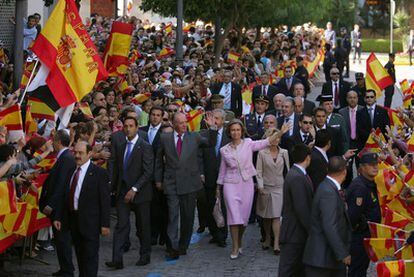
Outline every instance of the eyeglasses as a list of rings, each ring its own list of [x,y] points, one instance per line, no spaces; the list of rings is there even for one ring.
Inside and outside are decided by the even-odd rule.
[[[170,120],[168,118],[164,118],[162,119],[164,122],[168,122]]]
[[[307,124],[311,125],[314,123],[311,121],[302,121],[303,124]]]
[[[339,72],[332,72],[331,75],[339,75]]]
[[[179,110],[175,109],[168,109],[168,112],[173,113],[177,112]]]
[[[371,98],[375,98],[375,96],[365,96],[365,98],[370,99]]]

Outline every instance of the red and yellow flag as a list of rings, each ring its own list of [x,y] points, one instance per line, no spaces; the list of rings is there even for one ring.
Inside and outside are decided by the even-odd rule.
[[[386,208],[387,207],[392,210],[407,218],[414,218],[414,211],[411,207],[407,205],[405,201],[400,198],[399,196],[395,196],[390,202],[386,204]]]
[[[382,94],[382,90],[388,86],[393,85],[393,81],[391,77],[388,73],[386,69],[385,69],[377,58],[374,53],[371,53],[366,62],[366,88],[375,90],[378,99]]]
[[[386,257],[395,257],[401,259],[411,259],[414,255],[414,249],[412,245],[408,245],[402,249],[403,250],[395,255],[393,254],[402,247],[405,243],[405,239],[385,238],[364,238],[364,246],[368,256],[371,261],[375,262]]]
[[[2,253],[15,243],[19,238],[19,236],[14,234],[7,234],[3,232],[0,229],[0,254]]]
[[[23,90],[25,89],[28,84],[28,82],[30,78],[32,72],[34,68],[35,62],[33,61],[30,62],[26,61],[24,66],[24,70],[22,78],[20,84],[20,89]]]
[[[17,208],[16,191],[13,181],[9,180],[5,181],[0,182],[0,215],[3,215],[17,212]]]
[[[304,65],[307,70],[309,74],[309,78],[312,78],[318,68],[318,67],[324,56],[324,52],[323,49],[320,49],[317,54],[315,58],[312,62],[306,61],[305,60]]]
[[[396,196],[399,195],[404,186],[403,182],[399,176],[394,170],[390,169],[383,169],[385,170],[380,170],[375,178],[375,182],[377,185],[377,190],[379,194],[380,198],[384,198],[388,201],[392,199]]]
[[[131,63],[135,63],[136,61],[142,57],[142,56],[137,49],[133,49],[130,55],[129,61],[130,65]]]
[[[129,55],[130,47],[132,39],[133,25],[131,24],[116,21],[112,23],[112,27],[110,36],[106,45],[106,48],[104,56],[104,64],[110,76],[117,76],[125,74],[129,66]]]
[[[164,28],[165,33],[167,36],[171,36],[172,34],[172,23],[168,23]]]
[[[414,262],[411,260],[395,260],[397,261],[392,261],[378,262],[376,266],[377,274],[377,276],[382,277],[409,277],[414,276]]]
[[[56,154],[52,153],[38,163],[35,167],[37,169],[41,169],[44,171],[48,171],[53,167],[56,162],[57,159]],[[34,156],[36,157],[37,156],[41,154],[40,152],[35,152]]]
[[[410,233],[404,230],[394,227],[381,224],[373,222],[368,222],[368,225],[370,230],[371,238],[397,238],[404,239],[408,238],[408,237]]]
[[[383,211],[382,221],[381,223],[389,226],[403,229],[407,229],[413,227],[414,227],[413,222],[413,218],[404,216],[386,207],[385,207]]]
[[[14,130],[12,131],[19,130],[23,130],[23,127],[21,113],[20,105],[16,104],[0,112],[0,126],[5,126],[9,131]]]
[[[139,93],[141,94],[137,94],[132,100],[133,103],[137,105],[141,104],[146,101],[151,97],[151,93]]]
[[[31,114],[33,118],[40,119],[45,119],[54,121],[55,119],[55,112],[46,104],[42,101],[38,99],[33,97],[29,97],[28,99],[28,103],[31,107]]]
[[[411,94],[412,92],[411,86],[410,85],[407,79],[405,79],[400,82],[401,90],[402,91],[404,95]]]
[[[81,111],[85,116],[87,118],[93,119],[94,118],[89,105],[87,102],[80,102],[79,104],[79,108]]]
[[[31,106],[29,105],[28,104],[26,108],[25,121],[25,131],[26,135],[30,135],[33,133],[37,132],[37,128],[38,128],[37,122],[33,119],[31,112]]]
[[[160,59],[173,55],[175,53],[174,49],[173,49],[169,47],[166,47],[164,48],[160,51],[158,55],[158,59]]]
[[[234,64],[238,62],[241,55],[239,53],[232,51],[231,50],[228,54],[227,59],[228,62]]]
[[[200,130],[200,127],[201,121],[203,117],[203,110],[199,109],[197,110],[192,110],[187,113],[187,122],[189,131],[194,132],[196,132]]]
[[[93,89],[95,83],[107,77],[107,73],[98,52],[85,27],[83,24],[74,0],[59,0],[48,20],[41,32],[35,41],[32,49],[39,59],[50,71],[46,79],[46,82],[60,106],[65,107],[75,102],[78,102]]]
[[[381,132],[381,131],[378,127],[373,135],[371,132],[368,138],[364,147],[358,154],[359,157],[362,157],[363,154],[371,152],[372,153],[379,153],[381,152],[381,148],[379,144],[374,140],[374,135],[378,137],[381,141],[385,142],[385,139]]]

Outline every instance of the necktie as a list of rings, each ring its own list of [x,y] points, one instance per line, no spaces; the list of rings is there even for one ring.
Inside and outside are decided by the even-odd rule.
[[[335,89],[334,87],[335,91],[334,100],[334,105],[337,106],[339,105],[339,93],[338,84],[339,83],[335,82]]]
[[[304,134],[303,137],[303,143],[307,143],[306,142],[308,138],[308,134]]]
[[[288,80],[287,78],[287,87],[289,91],[291,87],[291,81],[292,81],[290,77]]]
[[[285,118],[285,123],[288,123],[290,118],[288,117]]]
[[[178,138],[176,146],[177,153],[179,157],[181,156],[182,148],[182,140],[181,136],[183,135],[178,135]]]
[[[259,131],[262,127],[262,122],[261,115],[259,115],[258,118],[257,125]]]
[[[219,154],[221,142],[221,134],[219,131],[217,134],[217,138],[216,142],[215,149],[216,156],[220,155]]]
[[[70,199],[70,210],[73,211],[75,210],[74,205],[74,197],[77,185],[78,185],[78,181],[81,169],[78,167],[72,180],[70,190],[70,195],[69,193]]]
[[[354,140],[356,139],[356,115],[355,108],[353,109],[351,109],[350,125],[351,133],[351,139]]]
[[[123,163],[124,176],[126,176],[127,171],[127,167],[130,156],[132,151],[132,147],[133,143],[130,141],[128,141],[127,144],[127,148]]]
[[[311,185],[312,191],[314,191],[313,183],[309,175],[307,174],[305,175],[310,185]]]
[[[151,145],[152,145],[155,135],[156,128],[154,127],[150,127],[149,136],[149,141]]]
[[[373,108],[371,107],[369,108],[368,109],[369,115],[370,117],[371,127],[373,127],[373,120],[374,122],[373,118],[374,120],[373,116],[374,118],[373,113]]]
[[[267,88],[264,84],[263,87],[263,93],[262,94],[266,96],[267,94]]]

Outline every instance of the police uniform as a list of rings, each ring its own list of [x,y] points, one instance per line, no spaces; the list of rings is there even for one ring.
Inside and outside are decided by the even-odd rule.
[[[264,121],[265,113],[261,115],[260,122],[258,116],[256,113],[251,113],[244,116],[244,123],[246,128],[246,132],[248,137],[254,140],[259,140],[263,138],[264,132],[264,124],[263,126]],[[256,97],[254,101],[262,101],[268,103],[269,103],[268,97],[264,95],[260,95]]]
[[[349,270],[349,276],[355,277],[366,276],[366,272],[370,261],[365,251],[363,243],[363,239],[371,236],[370,235],[368,221],[380,223],[381,219],[381,211],[375,182],[369,180],[361,175],[354,179],[346,190],[346,200],[348,207],[348,213],[353,229],[351,247],[351,264]],[[374,153],[369,153],[361,156],[360,164],[374,163],[377,162],[377,155]]]
[[[358,96],[358,105],[365,106],[365,101],[366,87],[359,87],[357,84],[350,89],[356,92]],[[355,73],[355,78],[358,79],[364,79],[364,74],[360,72],[356,72],[358,73]]]

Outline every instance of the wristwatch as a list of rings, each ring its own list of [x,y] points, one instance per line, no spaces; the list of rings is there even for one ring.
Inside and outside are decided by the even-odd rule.
[[[135,192],[139,191],[138,190],[136,187],[131,187],[131,189]]]

